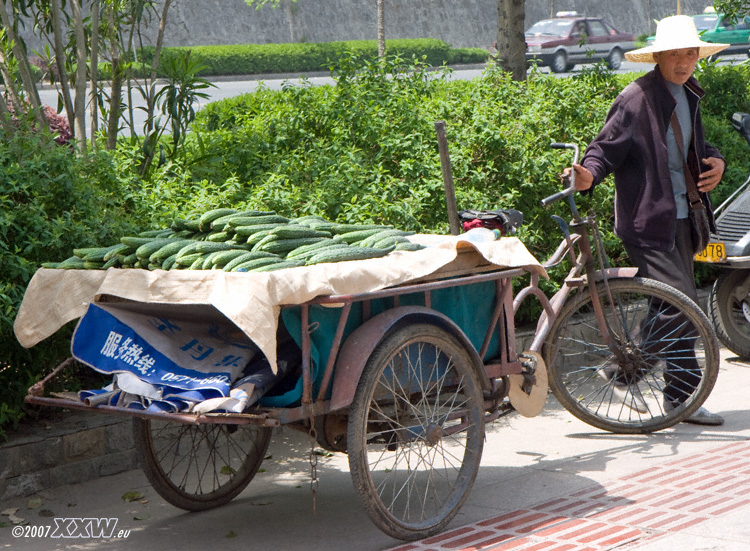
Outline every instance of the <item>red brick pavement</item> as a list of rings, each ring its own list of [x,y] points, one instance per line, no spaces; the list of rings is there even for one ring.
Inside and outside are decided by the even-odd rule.
[[[742,441],[683,457],[611,482],[590,487],[573,494],[455,529],[421,541],[399,545],[389,551],[604,551],[616,548],[620,551],[646,539],[652,540],[693,526],[750,505],[750,442]]]

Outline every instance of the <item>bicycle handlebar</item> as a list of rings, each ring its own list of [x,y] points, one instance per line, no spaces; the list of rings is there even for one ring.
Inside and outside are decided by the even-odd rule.
[[[572,196],[576,192],[575,183],[575,171],[571,169],[569,176],[569,186],[565,189],[541,200],[541,204],[545,207],[563,198]],[[569,143],[560,143],[554,142],[549,145],[553,149],[571,149],[574,153],[573,164],[577,164],[579,159],[580,150],[577,144]],[[571,197],[570,204],[571,210],[577,215],[577,209],[572,198]]]

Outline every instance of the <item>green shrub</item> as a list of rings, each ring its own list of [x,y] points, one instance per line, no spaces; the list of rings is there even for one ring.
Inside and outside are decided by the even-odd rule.
[[[316,72],[325,71],[345,52],[350,52],[360,58],[371,61],[377,59],[378,51],[377,41],[342,41],[325,43],[257,44],[248,44],[217,46],[175,47],[163,48],[160,58],[160,65],[167,62],[170,58],[188,50],[195,59],[207,67],[200,75],[237,75]],[[387,54],[408,59],[413,58],[422,59],[430,66],[440,66],[446,63],[481,63],[487,60],[487,52],[481,49],[471,48],[453,49],[445,42],[435,39],[397,39],[386,41]],[[154,47],[144,47],[140,52],[139,61],[150,68],[154,54]]]
[[[5,424],[15,424],[23,414],[21,399],[30,385],[69,354],[69,342],[64,332],[51,338],[43,345],[27,351],[20,346],[13,332],[13,323],[28,282],[41,263],[69,257],[73,248],[89,246],[112,239],[126,231],[128,202],[123,195],[127,190],[107,156],[92,157],[84,160],[77,159],[69,148],[57,145],[52,134],[22,128],[13,134],[0,133],[0,283],[0,367],[0,437]]]

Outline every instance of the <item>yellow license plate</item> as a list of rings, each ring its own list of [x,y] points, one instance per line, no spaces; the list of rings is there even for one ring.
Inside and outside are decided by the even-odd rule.
[[[710,242],[703,251],[695,255],[695,260],[700,262],[717,263],[723,263],[727,261],[725,245],[720,242]]]

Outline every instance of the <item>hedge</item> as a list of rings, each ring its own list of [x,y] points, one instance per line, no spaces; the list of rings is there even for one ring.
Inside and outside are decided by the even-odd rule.
[[[200,76],[268,74],[283,73],[327,72],[343,52],[350,52],[364,59],[377,59],[378,50],[377,41],[340,41],[325,43],[252,44],[218,46],[168,47],[163,49],[160,56],[160,64],[173,56],[182,55],[187,51],[199,62],[207,67]],[[385,41],[388,56],[397,56],[407,59],[415,58],[422,59],[429,65],[484,63],[488,57],[488,51],[476,48],[455,49],[438,39],[397,39]],[[154,54],[154,48],[150,46],[140,49],[139,62],[150,68]]]

